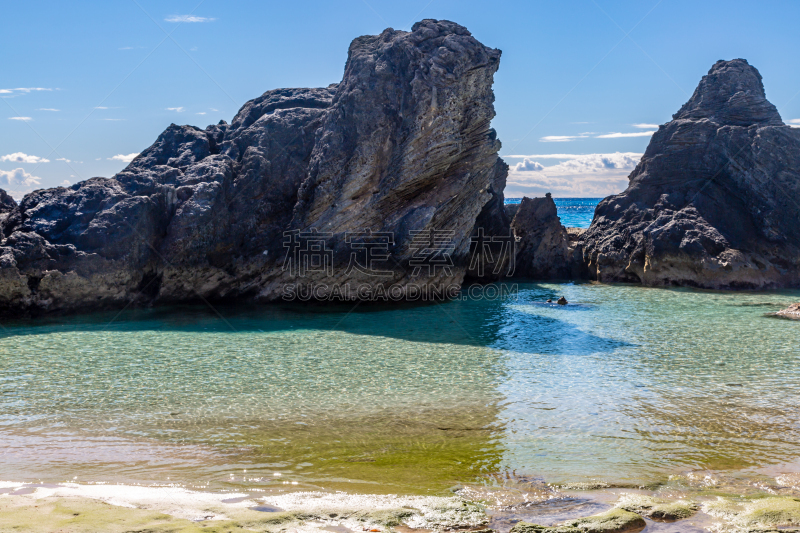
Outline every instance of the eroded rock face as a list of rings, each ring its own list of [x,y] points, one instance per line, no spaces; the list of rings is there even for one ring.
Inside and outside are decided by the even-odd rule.
[[[717,62],[701,82],[689,102],[654,134],[645,154],[631,175],[627,191],[607,198],[598,205],[592,225],[585,235],[585,258],[592,277],[599,280],[640,282],[646,285],[681,285],[711,288],[758,288],[800,285],[800,175],[800,131],[784,125],[775,107],[766,100],[759,72],[742,59]]]
[[[585,277],[582,261],[582,243],[571,235],[561,223],[557,213],[557,207],[549,192],[544,198],[523,198],[511,223],[511,227],[517,240],[516,247],[516,261],[515,276],[537,279],[558,279],[565,280]]]
[[[509,232],[502,194],[508,167],[496,156],[501,146],[489,124],[494,115],[492,85],[501,52],[482,45],[464,28],[452,22],[424,20],[407,32],[390,30],[353,40],[341,83],[318,89],[282,89],[271,91],[245,104],[230,124],[222,123],[205,128],[171,125],[124,170],[112,178],[93,178],[75,185],[30,193],[17,205],[0,194],[0,311],[5,313],[64,310],[233,297],[273,300],[286,295],[287,285],[318,288],[311,297],[326,298],[334,285],[398,286],[395,296],[410,287],[457,285],[463,281],[476,222]],[[386,244],[378,261],[368,264],[365,249],[376,242]],[[298,254],[316,244],[322,252],[311,258]],[[352,299],[366,296],[353,291],[340,297]],[[322,269],[306,262],[322,258]],[[435,239],[438,253],[429,252]]]

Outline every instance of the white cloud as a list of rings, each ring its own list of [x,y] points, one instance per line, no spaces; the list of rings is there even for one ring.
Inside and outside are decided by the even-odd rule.
[[[169,107],[171,108],[166,108],[166,110],[178,112],[182,112],[184,111],[184,107]]]
[[[512,167],[513,171],[520,172],[542,171],[545,167],[541,164],[531,159],[525,158],[522,162],[518,163]]]
[[[67,187],[71,185],[71,182],[68,180],[63,180],[60,185],[66,187]]]
[[[631,124],[631,126],[636,128],[643,129],[658,129],[660,125],[656,124],[642,123],[638,123],[636,124]]]
[[[32,163],[46,163],[50,160],[38,156],[30,155],[20,152],[10,154],[0,157],[0,161],[5,162]]]
[[[32,118],[30,117],[19,116],[17,117],[8,117],[10,121],[11,120],[28,121],[32,120]]]
[[[648,137],[653,135],[657,131],[645,131],[641,132],[621,133],[612,133],[595,136],[597,138],[603,139],[618,138],[643,137]]]
[[[54,112],[58,112],[60,111],[59,109],[51,108],[38,108],[37,111],[45,111]]]
[[[584,134],[572,136],[559,136],[555,135],[551,136],[546,136],[539,139],[540,142],[568,142],[572,141],[576,139],[586,138],[588,136]]]
[[[554,165],[542,166],[541,170],[527,171],[519,169],[520,163],[510,169],[505,197],[525,196],[540,196],[549,191],[555,196],[570,197],[602,197],[620,192],[626,188],[628,183],[627,177],[637,164],[642,154],[638,153],[623,153],[618,152],[609,154],[546,154],[547,158],[564,160]]]
[[[7,189],[10,194],[15,197],[19,196],[31,190],[40,184],[41,179],[26,172],[21,167],[10,171],[6,171],[0,170],[0,188]]]
[[[96,109],[101,110],[105,110],[109,109],[109,107],[103,106],[97,106],[93,108]]]
[[[206,112],[197,112],[199,113],[195,113],[198,115],[206,115]]]
[[[0,95],[7,95],[4,97],[13,97],[20,93],[24,93],[26,94],[31,92],[46,91],[51,91],[54,89],[48,88],[41,88],[35,87],[33,88],[22,88],[4,89],[0,89]]]
[[[139,155],[139,153],[132,153],[127,155],[121,154],[116,155],[109,158],[107,159],[112,160],[120,161],[128,163],[132,161],[135,157]]]
[[[183,23],[195,23],[210,22],[216,20],[215,18],[202,17],[190,15],[173,15],[163,19],[168,22]]]
[[[210,111],[214,112],[218,112],[218,109],[213,108],[209,108],[210,110]]]
[[[787,121],[790,126],[794,128],[800,128],[800,119],[791,119]]]

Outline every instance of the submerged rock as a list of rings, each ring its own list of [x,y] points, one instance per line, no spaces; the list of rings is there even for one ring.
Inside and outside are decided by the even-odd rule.
[[[645,528],[646,523],[642,517],[637,514],[618,508],[614,508],[601,514],[569,521],[557,526],[545,526],[524,522],[519,522],[511,529],[511,533],[615,533],[638,532]]]
[[[674,521],[688,518],[695,514],[700,507],[694,503],[686,500],[668,500],[637,494],[625,494],[620,499],[616,506],[627,511],[636,513],[642,516],[655,520],[670,521]]]
[[[568,303],[567,299],[563,296],[557,300],[557,303],[560,305],[567,305]]]
[[[573,279],[582,277],[582,244],[575,239],[571,239],[567,229],[561,224],[555,203],[550,193],[543,198],[523,198],[511,223],[511,227],[517,240],[516,247],[516,262],[515,275],[535,279]]]
[[[789,497],[770,497],[738,500],[720,497],[715,501],[703,503],[703,511],[712,516],[723,520],[728,525],[737,530],[752,531],[772,531],[776,528],[788,526],[800,526],[800,499]]]
[[[783,317],[795,319],[800,319],[800,303],[796,303],[791,305],[787,308],[777,312],[776,314]]]
[[[31,192],[17,205],[0,194],[0,313],[20,313],[229,298],[370,299],[379,286],[395,300],[410,288],[458,287],[467,271],[471,240],[479,223],[500,234],[509,232],[502,196],[508,166],[496,156],[501,146],[489,124],[494,115],[492,83],[502,52],[482,45],[463,27],[448,21],[423,20],[409,32],[388,29],[379,35],[359,37],[351,43],[342,82],[322,89],[275,89],[245,104],[230,124],[223,122],[205,128],[171,125],[124,170],[112,178],[93,178],[75,185]]]
[[[585,258],[592,278],[603,281],[626,281],[652,285],[682,285],[709,288],[762,288],[800,285],[800,203],[793,199],[800,197],[800,130],[785,126],[776,108],[766,98],[760,73],[743,59],[717,62],[700,83],[690,100],[654,134],[644,156],[631,175],[627,191],[605,199],[598,206],[591,226],[584,236]]]

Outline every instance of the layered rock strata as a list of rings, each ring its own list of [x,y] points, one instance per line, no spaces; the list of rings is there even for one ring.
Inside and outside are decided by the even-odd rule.
[[[717,289],[730,288],[751,289],[800,285],[800,130],[785,126],[775,106],[766,99],[761,74],[744,60],[718,61],[702,80],[689,101],[654,134],[644,156],[630,176],[630,183],[625,192],[605,199],[597,206],[593,223],[585,235],[585,260],[592,278],[603,281],[624,281],[653,285],[678,285]]]
[[[354,299],[371,297],[377,288],[393,288],[392,299],[404,298],[410,290],[459,286],[467,270],[471,244],[480,224],[492,232],[509,232],[502,197],[508,167],[496,156],[501,146],[490,123],[494,115],[493,76],[499,65],[500,51],[480,44],[465,28],[448,21],[423,20],[407,32],[388,29],[379,35],[359,37],[351,43],[342,81],[325,88],[272,90],[244,105],[230,124],[224,122],[205,128],[171,125],[123,171],[111,178],[92,178],[76,185],[32,192],[17,205],[0,195],[0,310],[6,314],[229,298],[272,300],[284,297]]]

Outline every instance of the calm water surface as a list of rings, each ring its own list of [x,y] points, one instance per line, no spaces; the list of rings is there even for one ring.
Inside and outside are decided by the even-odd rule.
[[[434,492],[508,472],[560,482],[652,483],[692,469],[735,471],[798,461],[800,447],[800,323],[768,316],[800,297],[800,291],[744,293],[657,289],[621,285],[520,283],[516,293],[495,301],[462,301],[398,309],[364,306],[335,308],[297,307],[178,307],[21,322],[4,322],[0,337],[0,480],[174,482],[215,487],[284,483],[367,492]],[[565,307],[543,303],[562,294],[572,303]]]
[[[564,226],[569,227],[588,228],[593,218],[595,208],[602,198],[554,198],[558,214]],[[521,198],[506,198],[506,204],[520,204]]]

